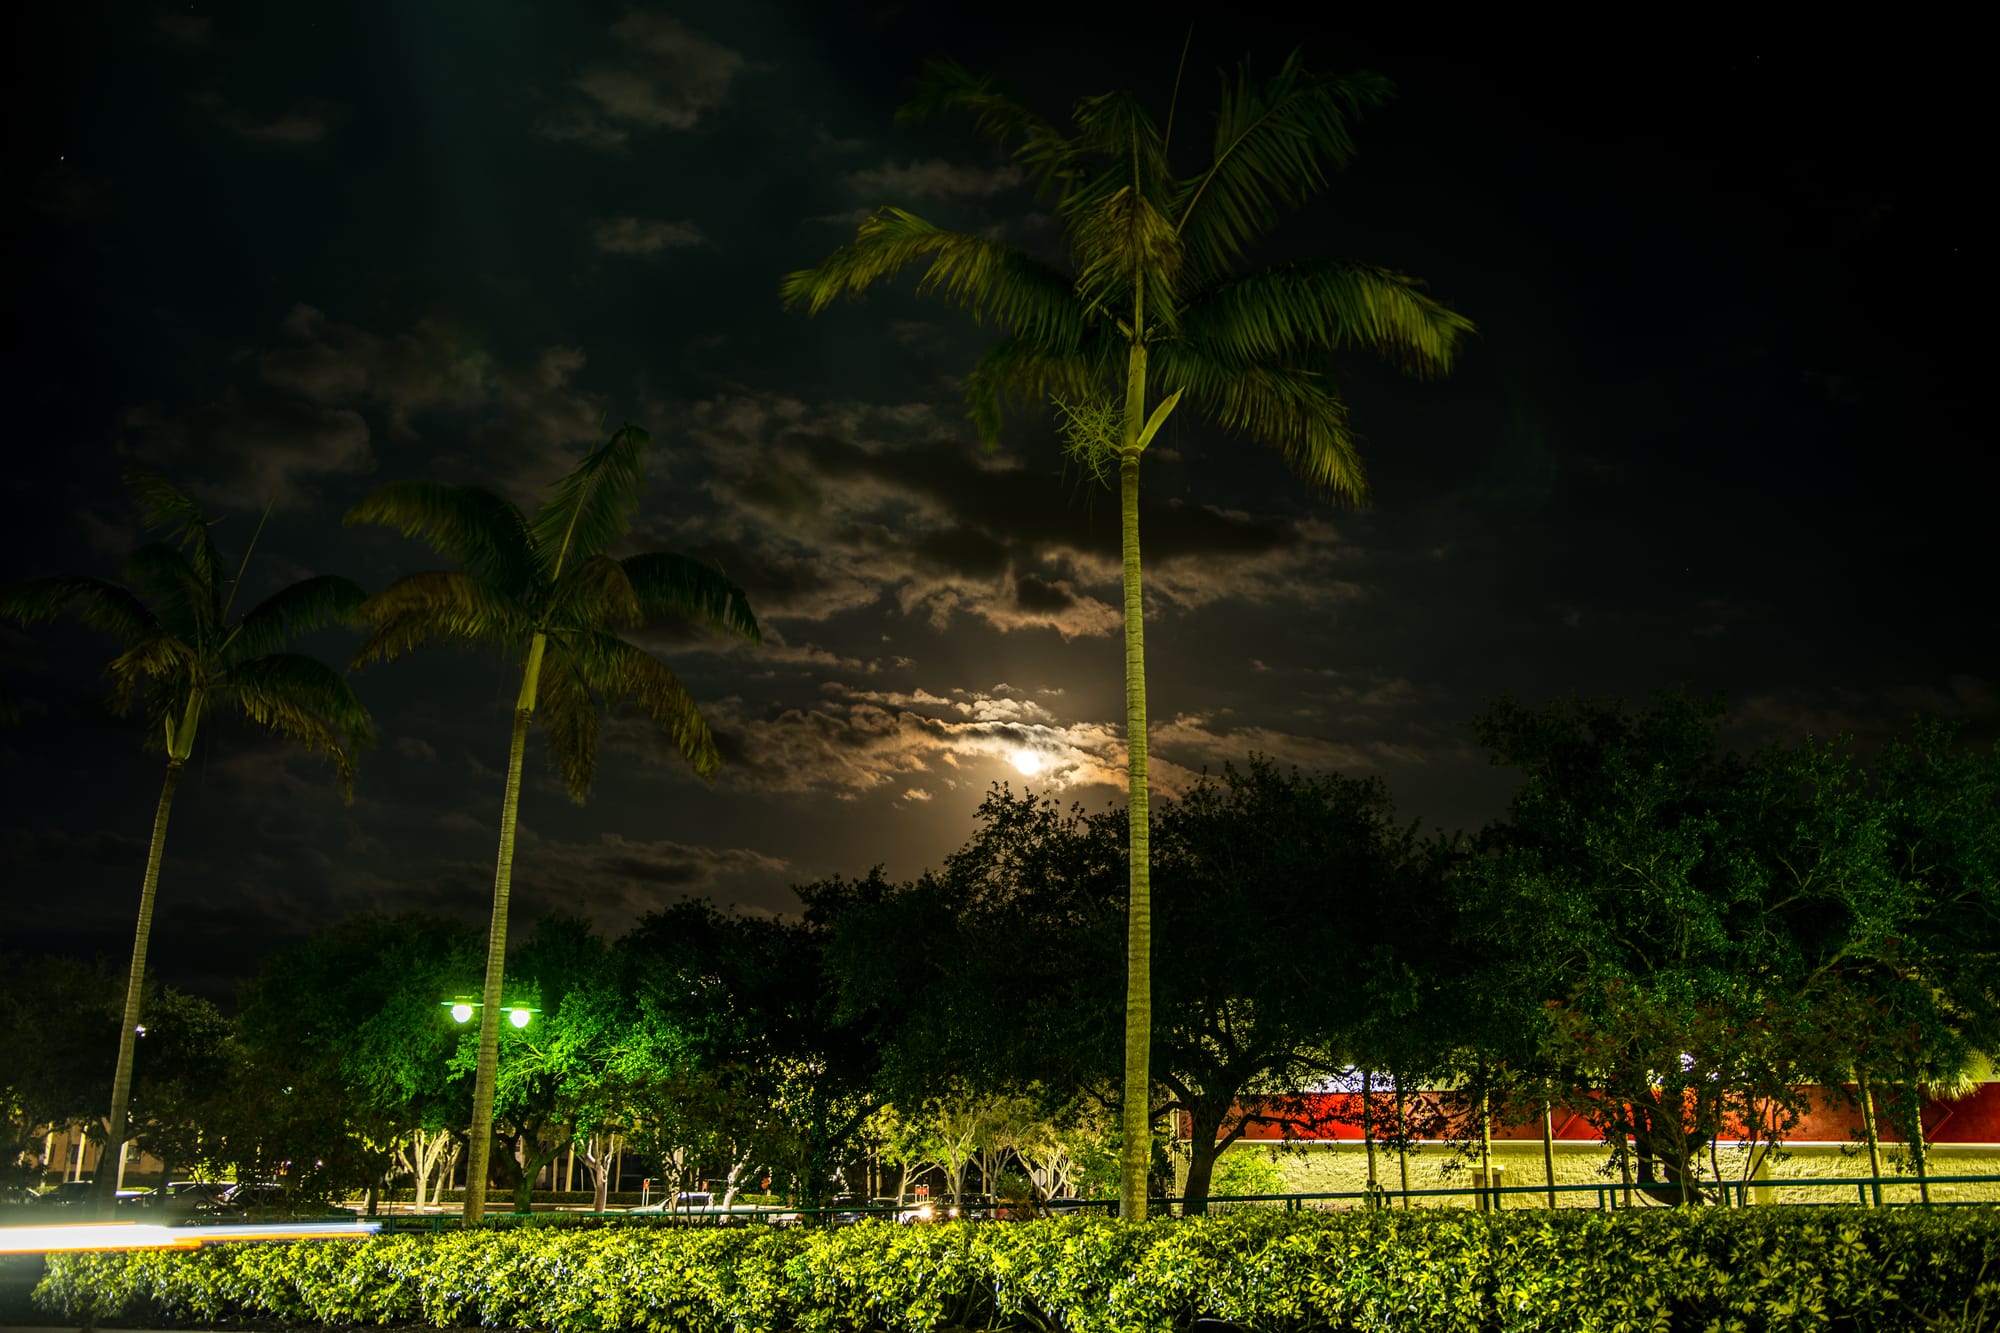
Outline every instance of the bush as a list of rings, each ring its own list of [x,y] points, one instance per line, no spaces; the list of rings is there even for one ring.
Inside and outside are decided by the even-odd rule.
[[[1482,1214],[1467,1212],[1256,1213],[1131,1225],[1098,1219],[903,1227],[869,1224],[835,1230],[525,1230],[52,1257],[34,1299],[42,1311],[73,1322],[102,1318],[173,1322],[272,1320],[296,1323],[527,1327],[570,1333],[625,1329],[768,1333],[784,1330],[932,1333],[963,1327],[1095,1333],[1167,1333],[1208,1315],[1274,1333],[1423,1330],[1427,1333],[1636,1333],[1977,1328],[2000,1316],[2000,1214],[1983,1208],[1877,1211],[1769,1207],[1745,1211]]]

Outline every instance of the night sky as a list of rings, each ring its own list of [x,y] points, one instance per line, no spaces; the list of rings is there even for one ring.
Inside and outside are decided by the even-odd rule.
[[[1015,418],[996,453],[978,448],[955,387],[987,335],[903,282],[812,319],[779,308],[780,275],[817,262],[880,202],[1036,249],[1055,237],[1046,208],[962,121],[898,129],[891,117],[927,54],[999,73],[1046,114],[1117,83],[1166,101],[1191,12],[1165,7],[947,7],[721,4],[291,3],[65,7],[19,30],[10,61],[7,546],[0,577],[116,570],[138,534],[116,478],[136,462],[184,482],[220,513],[228,551],[275,505],[245,595],[320,571],[379,585],[437,560],[392,532],[341,529],[342,511],[386,479],[481,481],[527,502],[593,442],[601,417],[653,431],[652,483],[632,543],[715,558],[748,589],[768,639],[761,650],[671,631],[645,635],[703,702],[729,763],[711,788],[629,717],[610,728],[590,804],[571,806],[537,744],[524,794],[514,920],[578,910],[611,932],[683,894],[784,913],[792,885],[833,873],[914,875],[962,841],[982,793],[1027,749],[1046,766],[1029,784],[1096,807],[1123,797],[1116,498],[1065,475],[1050,421]],[[1820,50],[1708,33],[1443,42],[1437,29],[1310,31],[1234,4],[1199,13],[1180,123],[1206,132],[1218,65],[1248,53],[1266,69],[1300,41],[1321,67],[1382,69],[1402,95],[1359,127],[1361,159],[1258,257],[1331,254],[1414,272],[1481,326],[1450,380],[1418,384],[1357,357],[1343,384],[1372,468],[1373,506],[1360,512],[1319,501],[1272,456],[1179,414],[1147,457],[1143,515],[1155,784],[1166,791],[1254,750],[1302,767],[1382,774],[1408,816],[1471,829],[1502,811],[1509,785],[1464,731],[1487,697],[1728,690],[1738,742],[1837,730],[1876,740],[1918,710],[2000,729],[1992,432],[1972,396],[1988,375],[1989,240],[1975,56],[1880,39]],[[485,915],[515,673],[492,657],[441,651],[357,674],[380,734],[347,808],[323,762],[211,722],[175,809],[153,945],[161,975],[220,997],[272,946],[358,910]],[[25,715],[0,735],[0,948],[125,959],[160,763],[103,704],[108,641],[67,625],[0,635],[0,678]],[[308,646],[342,663],[355,639],[331,632]]]

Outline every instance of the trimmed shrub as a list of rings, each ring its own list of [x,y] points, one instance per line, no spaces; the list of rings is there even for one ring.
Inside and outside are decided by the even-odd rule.
[[[1747,1211],[1251,1213],[1133,1225],[1075,1217],[1017,1224],[863,1225],[840,1229],[524,1230],[53,1256],[34,1298],[39,1309],[73,1323],[106,1318],[165,1323],[240,1321],[532,1328],[571,1333],[632,1329],[722,1333],[937,1333],[968,1328],[1077,1333],[1170,1333],[1208,1316],[1269,1333],[1646,1333],[1989,1328],[2000,1322],[2000,1213],[1984,1208],[1879,1211],[1766,1207]]]

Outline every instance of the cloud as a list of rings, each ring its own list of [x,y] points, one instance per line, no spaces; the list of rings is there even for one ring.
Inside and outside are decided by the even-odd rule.
[[[966,617],[1007,633],[1049,629],[1064,639],[1106,637],[1122,629],[1121,570],[1114,527],[1070,500],[1060,474],[1028,467],[1023,455],[982,451],[962,425],[928,404],[811,404],[780,398],[739,397],[701,402],[676,411],[708,469],[700,483],[713,502],[659,534],[666,543],[713,553],[750,592],[762,618],[823,623],[861,609],[887,606],[940,630]],[[1195,611],[1218,602],[1271,602],[1320,612],[1364,596],[1353,549],[1332,526],[1314,518],[1279,518],[1203,505],[1145,501],[1148,615]]]
[[[340,107],[324,102],[305,103],[275,114],[262,115],[251,113],[211,93],[196,95],[195,102],[209,113],[215,123],[241,139],[251,142],[277,146],[311,146],[325,141],[344,114]]]
[[[962,197],[984,198],[1021,185],[1026,177],[1016,166],[980,167],[953,163],[934,158],[901,165],[892,163],[851,173],[847,178],[851,187],[861,194],[892,198],[936,199]]]
[[[1902,681],[1873,687],[1840,686],[1772,691],[1747,695],[1731,705],[1726,727],[1741,744],[1753,746],[1775,742],[1793,744],[1806,734],[1825,740],[1850,736],[1865,750],[1873,750],[1907,729],[1913,717],[1924,716],[1964,725],[1970,737],[2000,732],[2000,680],[1957,672],[1944,678]]]
[[[880,793],[908,793],[920,775],[949,789],[1015,775],[1010,758],[1024,748],[1041,756],[1043,768],[1034,781],[1041,787],[1123,786],[1124,745],[1111,728],[1100,723],[1015,720],[990,713],[991,695],[975,694],[951,702],[884,707],[859,692],[803,708],[784,708],[762,716],[748,715],[739,700],[724,700],[706,709],[726,762],[720,782],[770,792],[822,792],[846,799]]]
[[[189,418],[170,417],[157,405],[142,405],[123,414],[119,452],[151,466],[168,465],[190,476],[190,488],[207,500],[238,507],[306,508],[317,499],[317,483],[326,477],[369,473],[375,466],[368,425],[358,412],[284,399],[251,398],[230,388]]]
[[[168,43],[190,49],[206,48],[211,44],[213,36],[213,21],[210,16],[176,12],[163,12],[155,16],[154,24],[156,33]]]
[[[439,321],[425,318],[399,334],[381,335],[331,320],[317,308],[303,303],[294,306],[280,323],[281,343],[258,356],[259,375],[265,382],[318,404],[379,406],[384,410],[391,435],[414,438],[413,418],[422,413],[466,409],[485,402],[492,390],[494,370],[489,355],[465,333]]]
[[[789,862],[749,848],[694,845],[670,840],[635,840],[609,832],[590,842],[560,842],[525,839],[515,875],[515,891],[528,911],[583,911],[605,928],[616,928],[681,898],[723,895],[749,881],[769,881],[787,872]]]
[[[648,219],[625,215],[609,219],[598,224],[593,233],[593,242],[599,250],[611,254],[649,257],[671,248],[682,248],[701,245],[706,241],[700,230],[691,222]]]
[[[1159,750],[1173,755],[1183,767],[1218,767],[1225,762],[1240,763],[1252,753],[1264,755],[1278,763],[1308,771],[1338,771],[1352,775],[1428,764],[1429,754],[1414,744],[1376,739],[1350,741],[1288,732],[1262,725],[1236,725],[1224,710],[1210,713],[1184,713],[1152,728],[1151,742]]]
[[[624,146],[636,130],[693,130],[701,120],[726,102],[734,81],[750,67],[744,56],[693,32],[674,18],[635,8],[610,27],[609,34],[620,50],[614,58],[588,65],[573,83],[584,100],[559,112],[540,127],[546,137],[606,149]]]

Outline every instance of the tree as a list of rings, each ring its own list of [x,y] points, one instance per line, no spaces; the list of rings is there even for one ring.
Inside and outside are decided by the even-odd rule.
[[[1596,1093],[1577,1102],[1624,1158],[1630,1140],[1641,1184],[1665,1202],[1699,1203],[1702,1156],[1713,1176],[1725,1175],[1716,1145],[1727,1137],[1744,1144],[1740,1174],[1746,1178],[1804,1116],[1806,1085],[1841,1082],[1856,1050],[1831,1015],[1852,1013],[1851,980],[1890,903],[1877,829],[1844,760],[1812,743],[1743,757],[1719,750],[1714,730],[1721,703],[1666,693],[1640,713],[1616,704],[1567,701],[1539,711],[1499,702],[1476,727],[1497,759],[1526,773],[1504,826],[1489,830],[1478,872],[1463,877],[1466,943],[1484,948],[1488,960],[1471,982],[1487,1014],[1508,1016],[1482,1026],[1480,1045],[1551,1094],[1566,1086]]]
[[[1274,226],[1280,209],[1299,206],[1353,155],[1349,121],[1391,95],[1388,81],[1370,73],[1337,78],[1314,73],[1294,53],[1269,80],[1224,75],[1212,151],[1199,168],[1180,174],[1170,159],[1173,104],[1162,130],[1133,94],[1110,92],[1077,102],[1068,135],[996,85],[948,61],[929,62],[905,121],[948,110],[968,112],[1055,201],[1069,261],[1067,269],[987,238],[944,230],[905,209],[884,206],[862,223],[853,242],[783,281],[783,300],[815,312],[917,262],[928,265],[919,285],[1004,330],[966,381],[971,415],[990,443],[1010,402],[1056,403],[1073,456],[1100,479],[1117,474],[1120,496],[1128,764],[1128,909],[1122,1114],[1124,1141],[1121,1215],[1144,1218],[1150,1090],[1147,1056],[1152,1027],[1149,802],[1138,485],[1142,454],[1183,395],[1220,427],[1274,447],[1312,484],[1337,497],[1361,501],[1367,485],[1346,405],[1325,374],[1335,351],[1365,347],[1420,375],[1445,371],[1472,323],[1425,293],[1417,280],[1380,267],[1338,260],[1293,261],[1239,272],[1244,255]],[[1148,413],[1149,391],[1156,385],[1166,393]]]
[[[0,1179],[8,1183],[33,1178],[27,1162],[41,1158],[40,1134],[49,1127],[83,1122],[106,1104],[108,1088],[101,1052],[111,1045],[122,1012],[113,977],[103,966],[60,957],[0,957],[0,1049],[7,1053],[0,1076],[0,1108],[6,1112],[7,1140],[0,1148]],[[215,1088],[226,1082],[229,1023],[210,1002],[149,983],[139,1017],[127,1141],[175,1166],[193,1163],[201,1154],[200,1139]],[[118,1176],[117,1155],[108,1153],[100,1158],[99,1176]]]
[[[352,801],[353,751],[369,742],[369,714],[340,674],[312,657],[281,650],[301,635],[352,615],[366,596],[359,586],[339,576],[316,576],[285,586],[235,620],[230,615],[258,536],[254,533],[232,577],[215,542],[215,523],[190,496],[161,477],[134,470],[124,480],[148,530],[163,537],[138,547],[125,564],[129,587],[88,576],[57,574],[0,591],[0,613],[24,624],[44,622],[66,611],[120,640],[122,651],[109,664],[114,706],[122,713],[142,699],[148,713],[148,736],[166,752],[166,774],[156,806],[141,891],[107,1119],[106,1155],[118,1153],[125,1142],[141,996],[169,817],[178,785],[201,724],[213,707],[228,705],[260,728],[327,756],[333,762],[345,800]],[[100,1179],[98,1193],[108,1206],[115,1183]]]
[[[634,701],[704,778],[719,768],[720,755],[693,698],[664,662],[619,636],[616,630],[665,619],[692,619],[756,643],[760,634],[743,590],[712,566],[666,550],[615,559],[606,553],[626,532],[641,488],[649,435],[628,423],[612,434],[558,483],[532,517],[489,489],[409,481],[383,486],[347,513],[346,522],[385,525],[422,540],[461,568],[405,575],[359,609],[374,631],[355,656],[357,666],[398,656],[438,639],[457,639],[497,649],[522,661],[504,791],[483,990],[464,1217],[476,1223],[485,1212],[515,833],[527,732],[542,705],[550,745],[573,800],[586,799],[594,772],[600,712],[609,701]]]
[[[814,888],[798,889],[809,908],[804,922],[725,915],[706,902],[689,901],[649,915],[618,942],[622,973],[641,1020],[640,1030],[673,1034],[644,1117],[650,1126],[682,1117],[677,1136],[683,1145],[716,1152],[737,1169],[752,1155],[791,1181],[804,1206],[818,1206],[828,1198],[830,1178],[882,1101],[880,1055],[869,1026],[845,1011],[826,960],[826,930],[813,915]]]
[[[1398,826],[1387,790],[1379,780],[1300,774],[1254,756],[1243,770],[1231,765],[1161,809],[1156,822],[1162,951],[1153,1058],[1167,1094],[1161,1109],[1189,1121],[1191,1154],[1183,1192],[1189,1211],[1202,1211],[1217,1157],[1255,1125],[1273,1127],[1290,1137],[1319,1137],[1318,1103],[1307,1094],[1352,1061],[1367,989],[1354,983],[1397,941],[1377,929],[1392,919],[1393,903],[1436,895],[1435,858],[1411,826]]]
[[[217,1121],[230,1155],[246,1172],[269,1171],[271,1162],[319,1163],[293,1183],[319,1190],[374,1189],[420,1137],[412,1168],[435,1168],[442,1152],[441,1131],[465,1123],[469,1100],[467,1036],[447,1015],[443,1003],[470,990],[480,964],[476,932],[456,922],[412,914],[350,918],[270,957],[243,991],[237,1088]],[[427,1193],[428,1169],[416,1186]]]

